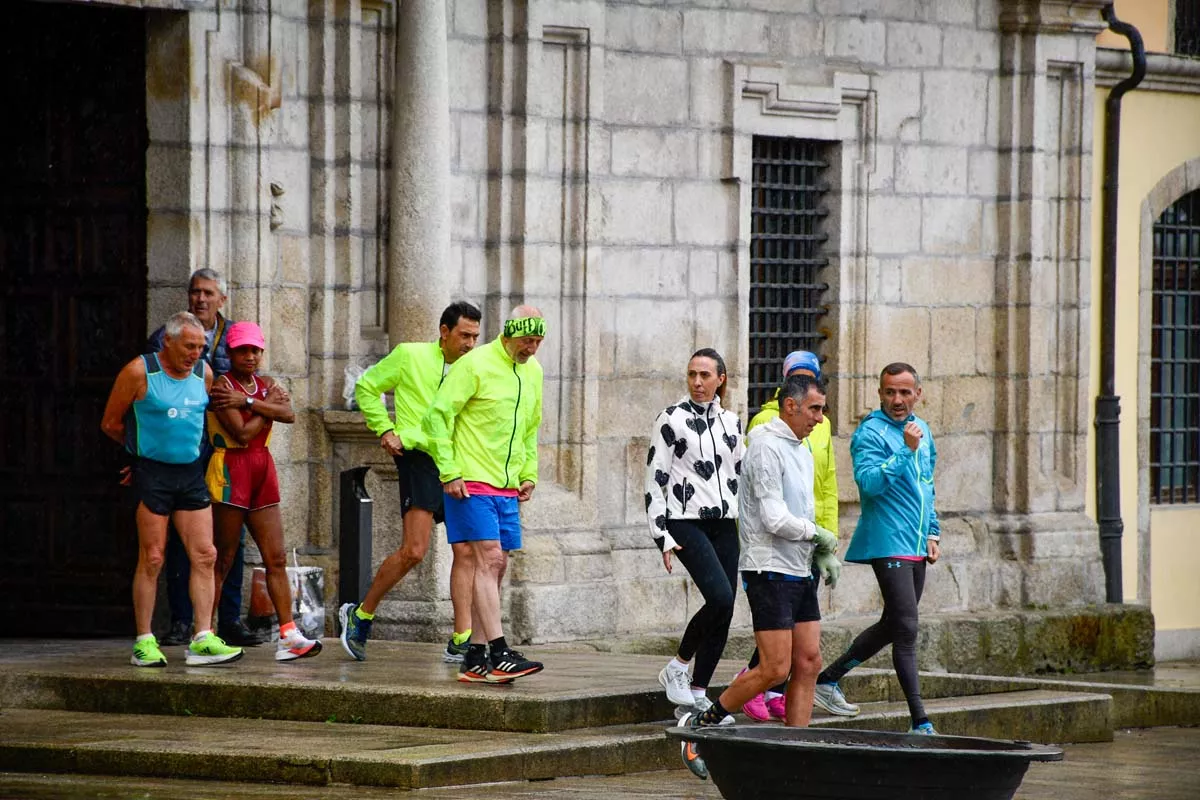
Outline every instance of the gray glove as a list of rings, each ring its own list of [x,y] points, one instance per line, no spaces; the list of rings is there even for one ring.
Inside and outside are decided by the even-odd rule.
[[[816,546],[818,552],[836,553],[838,541],[837,536],[831,532],[819,526],[815,526],[816,532],[812,540]]]
[[[825,581],[826,585],[831,588],[835,587],[840,576],[841,564],[834,553],[830,552],[817,551],[814,556],[813,561],[813,567],[816,571]]]

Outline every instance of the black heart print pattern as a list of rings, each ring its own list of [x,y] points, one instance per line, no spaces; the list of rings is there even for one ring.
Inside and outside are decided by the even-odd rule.
[[[708,424],[703,419],[696,417],[689,417],[685,422],[685,426],[699,434],[704,433],[708,428]]]
[[[652,444],[649,449],[646,462],[648,467],[653,461],[654,457],[656,453],[656,447]]]
[[[686,452],[688,448],[687,440],[683,439],[680,439],[674,443],[674,453],[676,458],[682,457]]]
[[[693,466],[694,471],[702,478],[706,481],[710,479],[717,469],[711,461],[696,461]]]
[[[666,517],[663,515],[658,515],[654,521],[655,526],[660,530],[666,530]]]
[[[652,502],[652,496],[650,493],[646,493],[644,498],[645,502],[645,508],[648,512],[650,506]]]
[[[721,518],[722,514],[722,510],[715,507],[701,507],[699,510],[698,515],[701,520],[713,520]]]
[[[666,487],[668,480],[668,473],[656,469],[655,474],[655,482],[661,487]]]
[[[714,456],[717,469],[719,471],[723,462],[722,458],[718,453]]]
[[[660,433],[665,443],[669,447],[675,446],[676,441],[676,436],[674,431],[669,424],[664,423],[660,429]]]
[[[723,434],[721,438],[731,453],[735,450],[737,444],[738,438],[736,435],[728,434]]]
[[[727,479],[726,484],[731,493],[736,496],[738,489],[738,480],[735,478]],[[649,498],[649,495],[646,496]]]
[[[675,484],[672,488],[672,493],[684,508],[695,492],[694,487],[688,484]]]

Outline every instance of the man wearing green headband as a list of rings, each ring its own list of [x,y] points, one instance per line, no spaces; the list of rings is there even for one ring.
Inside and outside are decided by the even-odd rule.
[[[449,543],[471,543],[475,571],[473,586],[473,633],[458,679],[465,682],[510,683],[516,678],[542,671],[543,666],[508,647],[501,625],[500,583],[507,567],[507,552],[522,546],[518,504],[531,498],[538,474],[537,435],[542,413],[542,368],[534,357],[546,333],[546,324],[538,308],[523,305],[515,308],[504,325],[502,336],[464,355],[446,377],[421,423],[445,490],[444,514]]]

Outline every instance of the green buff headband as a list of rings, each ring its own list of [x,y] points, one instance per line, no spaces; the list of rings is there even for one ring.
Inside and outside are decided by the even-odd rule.
[[[509,339],[530,336],[546,336],[546,323],[543,317],[523,317],[521,318],[509,319],[505,321],[503,329],[503,336]]]

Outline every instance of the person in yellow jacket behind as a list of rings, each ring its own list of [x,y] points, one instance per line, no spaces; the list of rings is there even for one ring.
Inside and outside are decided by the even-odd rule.
[[[362,603],[344,603],[339,611],[342,644],[347,653],[358,661],[366,660],[366,647],[375,613],[383,598],[427,553],[434,523],[443,521],[443,494],[438,472],[419,423],[453,364],[473,349],[480,333],[481,311],[469,302],[461,301],[450,304],[441,314],[438,341],[400,343],[386,357],[366,371],[355,384],[355,397],[368,428],[380,438],[380,448],[393,457],[397,468],[403,527],[403,544],[381,564]],[[450,579],[455,631],[442,658],[447,662],[462,662],[471,628],[470,584],[473,579],[469,547],[456,545]],[[390,417],[381,397],[386,391],[394,394],[395,421]]]
[[[537,308],[525,305],[514,308],[499,337],[467,354],[450,371],[421,422],[443,485],[447,536],[450,544],[470,543],[475,569],[473,589],[473,633],[457,680],[465,682],[511,683],[514,679],[541,671],[543,665],[508,647],[501,624],[500,583],[507,566],[507,551],[522,547],[518,503],[531,499],[538,476],[537,434],[541,422],[543,370],[534,356],[546,334],[546,322]]]
[[[803,441],[813,455],[814,470],[815,523],[837,536],[838,531],[838,488],[830,419],[826,415]],[[786,716],[785,694],[786,688],[786,682],[757,696],[743,706],[743,712],[753,719],[763,721],[773,718],[784,720]],[[819,358],[813,352],[798,350],[789,354],[784,360],[783,381],[795,374],[808,375],[821,380],[822,376]],[[747,437],[757,427],[779,416],[778,389],[775,394],[752,419],[747,428]],[[834,567],[831,574],[822,571],[828,585],[836,584],[838,567]],[[758,663],[757,649],[751,658],[747,669],[751,669]],[[818,707],[830,710],[817,700]],[[831,713],[846,714],[839,710]]]

